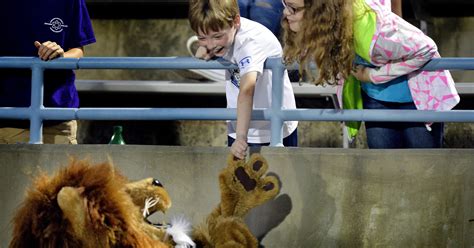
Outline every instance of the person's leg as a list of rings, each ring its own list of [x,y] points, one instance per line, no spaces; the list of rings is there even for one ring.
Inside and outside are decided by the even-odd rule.
[[[283,6],[281,0],[254,0],[250,2],[249,13],[249,19],[253,20],[260,23],[265,26],[277,36],[275,37],[279,37],[280,32],[281,28],[281,22],[283,11]]]
[[[369,148],[374,149],[402,148],[403,144],[402,139],[402,133],[400,129],[400,123],[394,122],[365,122],[366,133],[367,137],[367,143]],[[364,109],[393,109],[393,106],[387,103],[373,99],[368,96],[362,91],[363,105]]]
[[[63,122],[59,124],[52,126],[43,128],[43,144],[77,144],[77,123],[76,119],[71,121]]]
[[[444,123],[433,123],[430,127],[431,131],[428,130],[423,122],[409,122],[405,123],[400,123],[402,132],[403,148],[442,148],[444,129]],[[399,109],[413,110],[417,109],[414,103],[407,103],[403,104],[399,104]]]
[[[431,132],[427,129],[424,123],[413,123],[405,128],[403,133],[404,145],[405,148],[441,148],[443,143],[444,123],[433,123],[431,126]]]
[[[229,147],[233,146],[232,145],[235,141],[235,139],[230,136],[227,136],[228,140],[228,145],[227,143],[228,147]]]
[[[14,128],[7,127],[3,128],[0,128],[0,144],[13,144],[24,143],[28,143],[30,138],[30,134],[28,129]]]
[[[298,145],[298,140],[297,129],[295,129],[291,134],[283,139],[283,145],[286,147],[297,147]]]
[[[394,124],[396,123],[382,122],[365,122],[367,141],[368,147],[372,149],[389,149],[402,148],[403,144],[401,138],[402,134],[398,128]]]
[[[43,128],[43,144],[77,144],[77,121],[73,120],[72,121],[64,122],[57,125],[52,126]],[[0,128],[0,144],[7,144],[28,143],[30,139],[30,133],[29,129],[13,128]]]

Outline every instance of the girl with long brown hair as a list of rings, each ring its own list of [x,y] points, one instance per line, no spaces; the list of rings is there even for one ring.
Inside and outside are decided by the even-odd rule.
[[[451,110],[460,100],[448,70],[432,71],[419,71],[430,59],[440,57],[435,43],[417,28],[382,6],[378,0],[282,0],[285,7],[283,23],[284,34],[284,58],[287,63],[299,62],[300,73],[306,75],[308,80],[318,85],[336,85],[342,89],[342,107],[349,109],[409,109],[432,110]],[[434,148],[442,146],[443,134],[443,123],[385,122],[365,122],[369,148]],[[356,135],[359,126],[354,122],[349,122],[348,125],[351,138]],[[311,63],[316,64],[319,74],[315,74],[310,68]]]

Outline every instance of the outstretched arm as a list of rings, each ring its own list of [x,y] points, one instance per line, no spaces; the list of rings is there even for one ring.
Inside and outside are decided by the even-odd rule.
[[[248,147],[247,140],[247,136],[253,108],[253,99],[256,82],[258,73],[254,71],[245,74],[241,77],[239,89],[239,93],[237,101],[237,117],[236,138],[235,142],[231,145],[231,153],[236,157],[240,159],[244,159]]]

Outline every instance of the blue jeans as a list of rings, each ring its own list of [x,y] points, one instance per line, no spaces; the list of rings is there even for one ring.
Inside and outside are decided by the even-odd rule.
[[[240,15],[245,18],[258,22],[265,26],[271,31],[278,37],[281,29],[280,23],[282,18],[283,10],[283,6],[281,0],[239,0],[238,2],[240,11]]]
[[[283,139],[283,145],[286,147],[297,147],[298,145],[298,140],[297,129],[295,129],[290,135]],[[271,144],[269,143],[248,143],[248,147],[268,146]],[[230,147],[234,143],[235,139],[229,136],[228,137],[228,146]]]
[[[424,123],[420,122],[365,122],[368,147],[377,149],[396,148],[442,148],[444,123],[434,123],[431,125],[432,131],[428,131]],[[413,102],[407,103],[403,103],[385,102],[373,99],[368,96],[362,90],[363,104],[364,109],[417,109]]]

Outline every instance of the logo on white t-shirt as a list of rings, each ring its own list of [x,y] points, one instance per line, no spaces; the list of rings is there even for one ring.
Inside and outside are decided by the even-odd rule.
[[[55,17],[57,18],[50,19],[52,20],[48,23],[44,23],[44,25],[46,25],[50,26],[50,30],[54,32],[55,33],[59,33],[63,31],[63,28],[69,27],[68,26],[67,24],[66,26],[62,20],[62,19]]]
[[[251,61],[252,63],[252,58],[251,56],[247,56],[240,60],[239,65],[240,70],[244,70],[246,66],[250,65]]]
[[[238,69],[228,69],[228,71],[230,74],[230,80],[233,85],[238,88],[240,87],[240,70]]]

